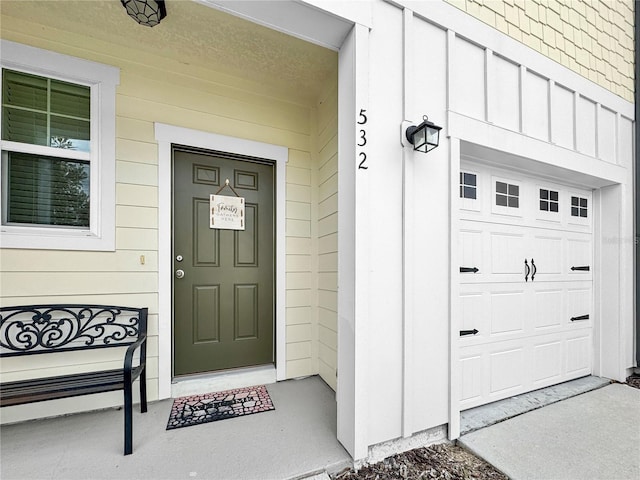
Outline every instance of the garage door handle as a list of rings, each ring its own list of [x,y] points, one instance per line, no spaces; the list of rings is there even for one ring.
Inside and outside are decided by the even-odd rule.
[[[587,320],[589,319],[589,315],[587,314],[588,315],[584,315],[573,317],[571,317],[571,321]]]
[[[528,277],[530,273],[530,268],[527,259],[524,260],[525,268],[525,279],[526,283],[528,281]]]
[[[533,270],[533,272],[531,276],[531,280],[533,283],[536,274],[537,272],[537,268],[534,262],[534,260],[532,257],[531,263]]]
[[[573,271],[590,271],[590,266],[572,266],[571,269]]]
[[[460,273],[476,273],[480,270],[476,267],[460,267]]]
[[[474,330],[460,330],[460,336],[473,335],[475,335],[480,332],[476,329],[472,329]]]

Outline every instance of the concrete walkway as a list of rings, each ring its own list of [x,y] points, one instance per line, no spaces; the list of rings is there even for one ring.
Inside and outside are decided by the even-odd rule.
[[[492,464],[514,480],[636,480],[640,479],[640,390],[621,384],[614,384],[535,410],[463,436],[459,439],[460,444]]]
[[[87,479],[223,479],[262,480],[300,478],[326,470],[335,471],[351,465],[351,458],[336,439],[336,409],[335,394],[318,376],[300,380],[291,380],[266,386],[277,410],[173,430],[165,430],[172,400],[150,403],[148,412],[142,415],[134,405],[134,450],[132,455],[123,456],[123,414],[121,410],[106,410],[4,426],[0,430],[0,476],[1,480],[20,479],[58,480]]]
[[[519,395],[477,407],[461,412],[461,436],[476,430],[501,422],[505,420],[543,407],[605,386],[611,383],[609,379],[593,376],[584,377]]]

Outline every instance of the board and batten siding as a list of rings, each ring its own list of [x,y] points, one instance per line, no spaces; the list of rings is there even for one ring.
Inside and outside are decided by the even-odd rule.
[[[317,296],[317,282],[313,279],[318,261],[313,248],[312,202],[314,159],[320,155],[310,149],[318,143],[311,128],[316,122],[316,107],[261,93],[257,83],[225,75],[203,66],[182,64],[157,55],[137,52],[130,48],[14,18],[2,17],[2,38],[44,49],[119,67],[121,79],[116,100],[116,250],[111,252],[0,249],[1,305],[44,303],[91,303],[147,306],[150,310],[148,361],[148,394],[150,401],[158,398],[158,358],[171,352],[158,352],[158,149],[154,134],[154,122],[163,123],[289,147],[286,184],[287,378],[318,373],[317,350],[317,314],[314,303]],[[111,351],[85,352],[3,359],[1,370],[2,381],[75,372],[121,364],[121,356]],[[2,422],[13,422],[36,417],[121,405],[121,393],[114,392],[109,394],[49,402],[5,408],[2,413]]]
[[[468,119],[478,120],[527,137],[564,148],[569,152],[563,159],[567,166],[582,156],[605,164],[619,165],[630,171],[633,159],[632,144],[633,122],[632,113],[621,99],[613,95],[603,95],[602,91],[585,82],[569,81],[569,75],[557,81],[541,70],[542,65],[525,64],[501,51],[495,51],[488,47],[483,47],[461,36],[450,31],[450,97],[449,128],[478,134],[479,130],[466,123]]]
[[[629,101],[634,101],[634,0],[602,1],[548,0],[445,0],[449,3],[502,32]]]

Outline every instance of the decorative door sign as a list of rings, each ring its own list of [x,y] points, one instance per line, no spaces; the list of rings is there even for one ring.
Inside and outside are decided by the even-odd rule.
[[[211,194],[210,197],[210,229],[217,229],[245,230],[244,220],[245,206],[244,197],[235,197]]]

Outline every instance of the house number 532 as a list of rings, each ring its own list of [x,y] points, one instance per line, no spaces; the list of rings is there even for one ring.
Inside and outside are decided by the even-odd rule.
[[[367,164],[366,166],[367,156],[363,148],[367,143],[367,132],[365,126],[368,120],[365,113],[367,109],[361,109],[359,114],[359,118],[357,124],[361,126],[359,130],[359,134],[357,142],[359,163],[358,169],[368,169]]]

